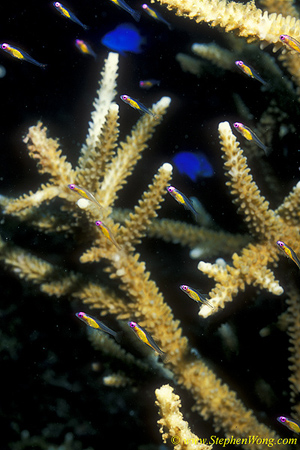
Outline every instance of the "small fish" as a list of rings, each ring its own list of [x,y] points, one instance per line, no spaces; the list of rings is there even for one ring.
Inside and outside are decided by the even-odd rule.
[[[152,8],[147,5],[148,4],[143,4],[142,7],[148,14],[148,15],[156,20],[161,22],[168,26],[169,29],[172,30],[172,28],[171,24],[164,19],[161,15]]]
[[[300,262],[296,254],[293,250],[293,249],[283,242],[278,240],[277,243],[278,247],[284,252],[286,256],[290,258],[298,267],[300,270]]]
[[[75,184],[69,184],[68,187],[82,197],[92,202],[97,205],[101,210],[103,207],[88,190]]]
[[[64,16],[68,19],[79,25],[85,29],[86,30],[90,29],[89,28],[89,27],[81,22],[72,12],[59,2],[54,2],[53,5],[60,14]]]
[[[182,193],[174,187],[173,186],[169,186],[167,189],[171,196],[179,203],[189,210],[194,214],[196,218],[198,217],[198,213],[197,212],[194,208],[190,200]]]
[[[147,80],[141,80],[139,83],[139,87],[143,88],[144,89],[149,89],[154,86],[156,85],[158,86],[160,85],[160,81],[155,79],[149,79]]]
[[[290,419],[284,416],[279,416],[281,417],[277,417],[277,421],[284,425],[285,426],[292,431],[298,434],[300,433],[300,427],[298,423],[292,419]]]
[[[129,105],[133,108],[139,111],[141,114],[146,113],[154,117],[156,117],[156,115],[152,112],[140,102],[134,99],[127,95],[121,95],[120,97],[122,101],[123,101]]]
[[[94,223],[101,229],[101,230],[105,237],[108,239],[120,250],[121,248],[120,246],[116,241],[110,230],[102,221],[99,220]]]
[[[114,29],[103,36],[101,43],[110,49],[114,51],[118,52],[123,55],[127,52],[136,53],[138,54],[142,52],[141,46],[145,43],[145,39],[140,35],[138,29],[133,25],[129,23],[125,23],[119,25]]]
[[[253,140],[259,147],[263,149],[266,155],[268,155],[268,148],[264,145],[253,131],[249,128],[241,123],[236,122],[233,125],[237,130],[239,132],[243,135],[243,137],[247,139],[248,141],[252,141]]]
[[[186,285],[181,285],[180,288],[182,291],[186,293],[189,297],[197,302],[205,304],[213,309],[215,309],[214,308],[210,302],[206,299],[204,294],[200,293],[199,291],[192,288]]]
[[[293,50],[298,51],[296,52],[300,53],[300,42],[299,42],[295,39],[288,35],[280,35],[280,40],[290,48]]]
[[[154,350],[161,356],[164,357],[165,353],[162,351],[148,332],[135,322],[131,321],[132,322],[128,322],[129,327],[132,329],[140,340],[149,346]]]
[[[79,50],[82,54],[93,56],[96,60],[97,56],[96,54],[93,50],[89,44],[82,40],[78,39],[75,40],[75,45]]]
[[[268,84],[251,68],[251,67],[247,65],[242,61],[235,61],[235,64],[247,75],[252,78],[254,78],[261,82],[264,85]]]
[[[48,65],[40,63],[34,59],[28,54],[20,48],[14,47],[7,43],[2,43],[1,45],[0,43],[0,48],[4,51],[8,53],[13,57],[17,59],[29,62],[39,67],[44,68]]]
[[[119,341],[119,337],[120,333],[115,332],[100,321],[91,316],[90,316],[83,312],[79,312],[75,314],[77,315],[76,316],[88,326],[95,329],[104,331],[105,332],[111,335],[118,341]]]
[[[214,176],[214,171],[205,154],[201,152],[193,153],[195,152],[178,152],[172,159],[178,170],[180,174],[187,175],[192,181],[196,182],[197,178],[206,178]]]
[[[109,0],[113,3],[123,9],[131,15],[137,22],[140,20],[141,14],[133,9],[123,0]]]

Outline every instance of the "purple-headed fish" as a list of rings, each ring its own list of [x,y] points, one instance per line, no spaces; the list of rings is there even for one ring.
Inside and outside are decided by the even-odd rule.
[[[165,353],[161,350],[149,333],[138,324],[136,322],[130,321],[132,322],[128,322],[129,327],[133,330],[139,339],[154,350],[161,356],[164,357]]]
[[[293,249],[283,242],[279,240],[277,242],[278,247],[283,251],[285,255],[293,261],[298,267],[300,270],[300,263],[299,259]]]
[[[160,85],[160,81],[155,79],[149,79],[147,80],[141,80],[139,83],[139,87],[143,88],[144,89],[149,89],[154,86],[156,85],[158,86]]]
[[[119,335],[121,334],[114,331],[105,325],[105,324],[91,316],[83,312],[79,312],[75,314],[77,315],[76,316],[88,326],[95,329],[103,331],[111,335],[118,341],[119,341]]]
[[[169,186],[167,189],[170,195],[179,203],[189,210],[194,214],[196,218],[198,217],[198,213],[197,212],[194,208],[191,201],[181,192],[174,187],[173,186]]]
[[[101,210],[103,208],[100,204],[90,192],[86,189],[75,184],[69,184],[68,187],[82,197],[92,202],[98,206]]]
[[[299,42],[295,39],[288,35],[280,35],[280,40],[287,46],[291,49],[299,53],[300,53],[300,42]]]
[[[48,64],[43,64],[39,62],[34,59],[27,53],[21,49],[13,46],[7,43],[2,43],[1,45],[0,43],[0,48],[4,51],[8,53],[13,57],[17,59],[29,62],[41,68],[45,68]]]
[[[244,138],[250,141],[254,141],[259,147],[263,149],[266,155],[268,154],[268,148],[264,145],[253,131],[249,128],[243,124],[237,122],[232,125],[237,129],[237,130],[240,134],[241,133]]]
[[[134,99],[127,95],[121,95],[120,97],[122,101],[123,101],[129,105],[133,108],[139,111],[141,114],[146,113],[154,117],[158,117],[155,114],[140,102],[138,100]]]
[[[300,427],[298,423],[294,420],[286,417],[284,416],[280,416],[278,417],[277,418],[278,423],[279,422],[285,426],[292,431],[298,434],[300,433]]]
[[[207,301],[204,294],[200,293],[199,291],[192,288],[186,285],[182,285],[181,284],[180,289],[184,292],[192,299],[197,302],[205,304],[213,309],[215,309],[214,308],[211,303]]]
[[[172,28],[171,24],[164,19],[161,15],[152,8],[147,5],[148,4],[143,4],[142,6],[143,10],[147,12],[150,17],[154,18],[154,19],[163,23],[168,26],[169,29],[172,30]]]
[[[133,9],[123,0],[109,0],[113,3],[119,7],[123,9],[127,12],[138,22],[140,19],[141,14]]]
[[[62,4],[61,3],[56,1],[57,2],[53,2],[53,5],[58,12],[65,17],[70,20],[84,28],[86,30],[90,29],[89,28],[88,26],[84,24],[75,16],[73,12],[72,12],[68,9]]]
[[[111,231],[102,221],[98,220],[95,223],[101,230],[104,236],[108,239],[109,239],[120,251],[121,247],[116,241]]]
[[[89,44],[83,40],[77,39],[75,41],[75,45],[82,54],[93,56],[96,60],[97,56],[96,54],[93,50]]]
[[[242,61],[235,61],[235,64],[247,75],[252,78],[254,78],[261,82],[264,85],[268,84],[254,71],[252,67],[247,65]]]

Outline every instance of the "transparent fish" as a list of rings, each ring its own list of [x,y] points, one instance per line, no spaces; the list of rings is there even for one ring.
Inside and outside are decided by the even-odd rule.
[[[123,0],[109,0],[113,3],[121,8],[127,12],[138,22],[140,19],[141,14],[133,9]]]
[[[261,78],[254,70],[251,66],[247,65],[242,61],[235,61],[236,66],[240,68],[246,75],[252,78],[254,78],[261,82],[264,85],[268,84],[266,82],[266,81]]]
[[[17,47],[15,47],[7,43],[2,43],[1,45],[0,43],[0,48],[7,53],[8,53],[13,57],[17,59],[29,62],[39,67],[44,68],[48,65],[44,64],[43,64],[37,61],[33,58],[27,53],[23,50]]]
[[[284,416],[279,416],[281,417],[277,417],[277,421],[284,425],[285,426],[292,431],[298,434],[300,433],[300,427],[298,423],[294,420],[286,417]]]
[[[53,5],[58,12],[65,17],[70,20],[79,25],[86,30],[90,29],[89,28],[88,26],[84,24],[76,17],[74,13],[67,8],[62,4],[59,2],[54,2]]]
[[[132,322],[128,322],[129,327],[133,330],[139,339],[158,353],[159,355],[164,356],[165,354],[159,347],[149,333],[138,324],[136,322],[130,321]]]
[[[75,45],[82,54],[87,55],[93,56],[96,60],[97,56],[96,54],[93,50],[89,44],[83,40],[77,39],[75,41]]]
[[[277,246],[282,250],[284,254],[294,262],[298,267],[300,270],[300,263],[299,259],[293,249],[283,242],[279,240],[278,242],[277,240]]]
[[[76,316],[88,326],[95,329],[103,331],[111,335],[118,341],[119,341],[119,337],[121,333],[118,333],[113,330],[107,326],[102,322],[91,316],[83,312],[79,312],[75,314],[77,315]]]

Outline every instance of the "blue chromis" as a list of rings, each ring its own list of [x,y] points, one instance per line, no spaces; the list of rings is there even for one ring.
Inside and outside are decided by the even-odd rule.
[[[171,24],[164,19],[161,15],[152,8],[147,5],[148,4],[143,4],[142,6],[143,10],[147,12],[148,15],[156,20],[161,22],[168,26],[169,29],[172,30],[172,28]]]
[[[288,418],[284,416],[279,416],[278,418],[277,416],[277,421],[284,425],[285,426],[292,431],[298,434],[300,433],[300,427],[298,423],[292,419]]]
[[[119,244],[116,241],[111,231],[102,221],[98,220],[95,223],[100,229],[104,236],[108,239],[120,250],[121,248]]]
[[[286,244],[282,241],[278,240],[277,243],[278,247],[283,251],[285,255],[293,261],[298,267],[300,270],[300,263],[299,259],[293,249]]]
[[[83,312],[80,312],[76,313],[76,316],[88,326],[95,329],[103,331],[111,335],[118,341],[119,339],[119,334],[108,327],[100,321],[89,315]]]
[[[150,115],[156,118],[157,116],[150,110],[147,107],[137,100],[127,95],[121,95],[120,97],[122,101],[123,101],[129,105],[133,108],[139,111],[141,114],[145,113]]]
[[[250,141],[254,141],[259,147],[263,149],[266,155],[268,155],[268,148],[264,145],[253,131],[242,123],[235,122],[233,125],[237,130],[237,131],[241,133],[244,138]]]
[[[299,42],[295,39],[288,35],[280,35],[280,40],[287,46],[291,49],[299,53],[300,53],[300,42]]]
[[[75,184],[69,184],[68,187],[82,197],[92,202],[98,206],[101,210],[103,208],[93,195],[86,189]]]
[[[79,50],[82,54],[87,55],[93,56],[96,60],[97,56],[96,54],[93,50],[89,44],[83,40],[77,39],[75,41],[75,45]]]
[[[65,17],[70,20],[79,25],[86,30],[90,29],[89,28],[88,26],[84,24],[75,16],[73,12],[72,12],[68,9],[62,4],[61,3],[56,1],[57,2],[53,2],[53,5],[58,12]]]
[[[265,85],[267,84],[265,80],[264,80],[254,71],[252,67],[247,65],[242,61],[238,60],[240,61],[235,61],[235,64],[247,75],[252,78],[254,78],[261,82],[264,86]]]
[[[123,0],[109,0],[113,3],[121,8],[127,12],[137,21],[141,20],[140,19],[141,14],[133,9]]]
[[[186,285],[182,285],[181,284],[180,289],[184,292],[192,299],[197,302],[202,303],[214,309],[214,308],[210,302],[209,303],[205,296],[205,295],[194,289]]]
[[[192,181],[196,182],[197,178],[204,178],[211,177],[215,174],[212,166],[208,160],[205,154],[201,152],[196,153],[187,151],[183,151],[176,154],[172,159],[180,174],[183,174],[189,177]]]
[[[0,48],[4,51],[8,53],[13,57],[20,60],[29,62],[41,68],[45,68],[48,64],[43,64],[37,61],[31,57],[31,56],[21,49],[13,46],[7,43],[2,43],[1,45],[0,43]]]
[[[161,356],[164,356],[165,354],[159,347],[149,333],[138,324],[135,322],[131,321],[129,322],[128,323],[129,327],[133,330],[139,339],[154,350]]]
[[[182,205],[187,209],[191,211],[195,216],[196,220],[198,216],[198,215],[197,211],[194,208],[191,201],[181,192],[179,190],[172,186],[169,186],[167,189],[169,193],[178,203]]]
[[[143,51],[141,47],[145,42],[145,40],[139,33],[138,29],[133,25],[129,23],[124,23],[119,25],[114,29],[103,36],[101,40],[102,44],[110,49],[115,51],[123,55],[127,52],[136,53],[140,53]]]

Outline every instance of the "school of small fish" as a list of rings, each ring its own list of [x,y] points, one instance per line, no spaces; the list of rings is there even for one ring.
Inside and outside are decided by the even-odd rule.
[[[141,35],[138,28],[130,23],[123,23],[105,34],[100,41],[105,46],[124,55],[128,52],[137,53],[142,53],[145,40]],[[183,151],[177,153],[172,159],[180,175],[188,176],[193,183],[200,178],[208,178],[214,176],[214,170],[206,155],[202,152],[194,151]],[[0,46],[1,50],[18,60],[27,62],[45,70],[47,65],[36,60],[24,50],[4,41]],[[138,339],[153,350],[165,361],[165,354],[149,333],[136,322],[131,321],[127,324],[133,331]],[[89,327],[112,336],[119,342],[122,333],[113,330],[102,322],[84,312],[79,312],[75,315]],[[196,220],[198,214],[191,200],[174,186],[168,186],[167,191],[179,204],[192,213]],[[66,19],[75,23],[85,31],[89,30],[89,26],[83,23],[73,11],[55,0],[52,5],[56,11]],[[246,140],[255,142],[268,155],[268,149],[250,128],[239,122],[235,122],[233,126]],[[99,210],[99,215],[103,211],[103,207],[93,194],[83,187],[73,184],[67,186],[88,203],[95,205]],[[197,289],[192,288],[187,285],[180,285],[180,289],[189,297],[200,305],[206,305],[214,309],[213,304]],[[156,117],[152,111],[138,100],[133,98],[127,94],[122,94],[119,99],[140,113]],[[268,84],[251,66],[240,60],[235,62],[236,66],[249,77],[258,81],[264,86]],[[122,250],[110,228],[98,219],[95,223],[103,236],[111,242],[118,251]],[[169,30],[173,29],[172,25],[158,12],[147,4],[142,4],[141,8],[151,18],[167,26]],[[125,11],[138,23],[141,18],[141,13],[133,9],[123,0],[108,0],[113,4]],[[74,42],[77,49],[84,55],[89,55],[96,59],[97,54],[88,41],[77,38]],[[276,243],[281,251],[300,268],[300,260],[292,248],[279,239]],[[285,416],[278,416],[277,421],[293,432],[300,434],[300,426],[298,422]],[[288,35],[282,35],[278,38],[288,49],[300,53],[300,42]],[[147,90],[155,86],[160,87],[161,80],[153,78],[140,81],[139,86]]]

